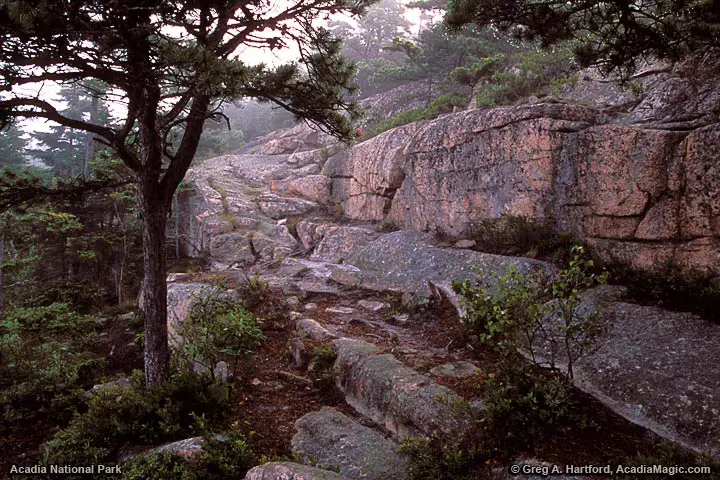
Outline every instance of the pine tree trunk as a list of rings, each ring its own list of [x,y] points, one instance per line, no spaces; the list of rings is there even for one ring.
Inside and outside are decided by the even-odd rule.
[[[90,175],[90,162],[93,160],[95,152],[94,143],[94,134],[88,132],[86,136],[85,155],[83,170],[83,176],[87,179]],[[90,116],[90,121],[93,123],[97,123],[99,100],[97,96],[93,95],[91,99]]]
[[[146,385],[149,389],[160,385],[168,379],[170,355],[168,343],[167,317],[166,252],[166,229],[168,205],[162,198],[157,181],[151,178],[146,178],[141,181],[140,190],[140,199],[143,229],[144,276],[142,286],[142,312],[144,316],[145,332],[145,346],[144,357]]]

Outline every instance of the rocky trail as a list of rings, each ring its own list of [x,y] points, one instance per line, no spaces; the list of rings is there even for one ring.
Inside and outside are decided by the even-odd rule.
[[[505,216],[524,218],[585,243],[603,261],[649,272],[700,272],[717,280],[720,270],[717,144],[719,139],[717,65],[705,58],[641,78],[645,93],[628,103],[627,92],[587,77],[558,99],[539,99],[515,106],[467,110],[396,128],[351,146],[342,146],[303,125],[270,134],[234,154],[208,160],[188,173],[192,187],[180,195],[178,214],[170,226],[184,255],[204,258],[214,274],[172,275],[168,287],[170,329],[185,317],[194,297],[215,275],[235,284],[255,274],[279,294],[290,310],[288,321],[266,323],[267,344],[236,380],[244,397],[237,406],[238,417],[253,431],[261,451],[271,455],[293,455],[300,463],[274,462],[253,469],[246,479],[408,479],[409,457],[396,454],[403,437],[430,438],[445,444],[468,442],[484,417],[483,386],[499,370],[497,354],[469,345],[459,321],[463,311],[450,282],[474,279],[476,266],[485,274],[503,274],[513,265],[521,272],[554,275],[559,267],[537,259],[484,254],[470,238],[486,221]],[[582,414],[595,429],[564,425],[517,455],[533,464],[615,464],[639,453],[649,453],[659,437],[691,452],[720,456],[720,326],[694,314],[637,304],[622,286],[606,286],[583,295],[583,308],[601,308],[611,324],[609,330],[597,338],[591,352],[574,365],[574,385]],[[474,474],[478,479],[507,475],[508,458],[500,462],[490,454]],[[708,71],[707,78],[687,72]],[[313,464],[338,471],[316,470]]]
[[[250,472],[247,479],[309,478],[408,479],[409,458],[396,452],[405,437],[430,438],[450,444],[469,442],[483,416],[482,382],[497,372],[499,357],[470,345],[460,324],[456,300],[449,289],[449,280],[470,278],[469,265],[500,271],[512,264],[524,269],[554,271],[555,267],[536,260],[490,255],[461,248],[439,247],[432,236],[409,230],[382,234],[367,226],[330,226],[326,219],[326,232],[312,255],[292,257],[254,271],[283,297],[290,309],[288,325],[266,325],[267,344],[246,371],[241,369],[239,390],[247,393],[237,406],[238,418],[254,431],[260,450],[278,455],[292,454],[304,463],[338,471],[344,478],[293,463],[269,463]],[[621,302],[622,288],[606,287],[594,293],[593,299],[603,299],[614,324],[600,349],[577,366],[576,386],[589,394],[577,393],[584,414],[599,427],[595,431],[567,425],[517,458],[534,464],[618,463],[639,452],[649,452],[661,436],[698,452],[716,449],[720,431],[717,412],[718,352],[720,329],[694,316]],[[208,275],[172,275],[169,290],[171,321],[181,321],[193,301],[193,293],[207,286]],[[509,464],[492,461],[477,466],[477,478],[503,477]],[[218,273],[229,285],[244,280],[244,273],[229,271]],[[319,347],[336,351],[330,364],[318,365]]]

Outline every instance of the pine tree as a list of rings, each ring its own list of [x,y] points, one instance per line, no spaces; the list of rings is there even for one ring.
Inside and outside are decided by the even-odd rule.
[[[346,96],[354,68],[339,55],[340,43],[325,30],[316,26],[316,20],[337,13],[359,14],[370,1],[304,0],[282,4],[260,0],[5,0],[0,3],[0,89],[5,95],[0,100],[0,119],[31,117],[50,120],[69,128],[87,131],[113,150],[134,174],[143,229],[143,258],[142,311],[145,321],[145,379],[150,388],[164,383],[169,375],[170,357],[167,326],[166,243],[165,232],[173,195],[195,157],[205,121],[215,116],[225,100],[252,97],[272,102],[344,139],[352,138],[350,120],[358,117],[357,108]],[[66,85],[90,79],[103,82],[128,107],[124,120],[113,126],[65,115],[44,99],[22,93],[17,87],[49,80]],[[275,67],[245,65],[235,53],[244,44],[277,50],[291,44],[299,49],[302,69],[296,62]],[[180,125],[184,134],[174,143],[169,134]]]

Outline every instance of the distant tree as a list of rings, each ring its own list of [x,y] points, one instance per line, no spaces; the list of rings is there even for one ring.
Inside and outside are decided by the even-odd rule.
[[[539,41],[543,47],[566,41],[575,41],[575,56],[582,66],[596,65],[606,71],[632,72],[638,59],[652,57],[676,59],[684,54],[701,48],[720,46],[720,0],[661,0],[635,1],[621,0],[560,2],[553,0],[451,0],[445,20],[452,28],[473,24],[481,27],[493,26],[503,31],[510,31],[518,38],[529,41]]]
[[[442,23],[438,23],[420,32],[417,41],[412,41],[397,39],[385,49],[402,52],[406,55],[407,65],[415,79],[424,80],[427,85],[427,100],[429,103],[434,95],[433,88],[438,85],[447,85],[450,73],[455,69],[498,54],[515,52],[519,49],[510,43],[507,38],[490,29],[466,28],[451,32]]]
[[[95,146],[93,135],[83,130],[70,128],[59,124],[54,124],[49,127],[49,132],[41,131],[33,133],[33,137],[37,142],[37,147],[27,153],[41,160],[52,169],[56,176],[69,177],[81,175],[88,177],[90,170],[90,162],[94,158]],[[93,124],[108,126],[109,114],[107,103],[98,96],[104,93],[102,89],[96,90],[77,84],[70,84],[60,89],[57,95],[61,102],[68,106],[58,112],[69,119],[82,120],[86,117]]]
[[[0,167],[5,166],[20,166],[26,164],[25,150],[27,146],[27,141],[23,136],[26,134],[20,129],[18,125],[13,125],[8,128],[0,131]]]
[[[112,149],[134,174],[143,229],[143,258],[142,311],[145,321],[145,379],[150,388],[167,381],[170,362],[167,327],[166,244],[165,231],[173,195],[196,154],[205,121],[216,116],[223,101],[248,96],[276,104],[342,138],[351,138],[350,120],[357,117],[355,106],[345,96],[353,71],[352,66],[339,56],[340,43],[325,30],[315,26],[315,20],[336,13],[359,14],[370,2],[366,0],[302,0],[286,3],[267,2],[263,0],[2,0],[0,10],[0,119],[43,118],[70,128],[87,131]],[[103,81],[112,96],[125,104],[127,114],[117,127],[65,116],[50,102],[19,87],[50,80],[66,85],[88,80]],[[248,66],[234,54],[243,45],[277,49],[291,44],[299,49],[302,67],[295,62],[270,69],[266,65]],[[184,131],[179,143],[170,141],[171,131],[180,125]]]
[[[364,60],[365,61],[379,57],[384,46],[390,44],[394,38],[406,36],[410,27],[410,23],[404,16],[406,9],[404,5],[396,0],[382,0],[367,9],[365,13],[357,20],[357,28],[345,21],[336,21],[330,24],[334,33],[344,39],[344,51],[347,58],[356,61]]]

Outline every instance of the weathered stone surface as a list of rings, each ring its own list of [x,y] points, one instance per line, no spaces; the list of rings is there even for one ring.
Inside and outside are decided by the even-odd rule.
[[[181,230],[188,240],[183,248],[194,254],[208,251],[211,238],[227,233],[228,215],[237,217],[232,232],[248,237],[258,228],[252,224],[310,211],[330,195],[349,218],[392,222],[399,227],[463,235],[477,226],[475,222],[509,213],[551,223],[558,231],[569,232],[596,248],[600,256],[622,261],[634,267],[661,269],[668,260],[685,269],[700,268],[720,275],[720,252],[716,244],[720,235],[720,169],[717,165],[720,131],[716,115],[720,105],[717,77],[720,66],[714,56],[697,54],[673,68],[651,65],[634,80],[643,84],[643,100],[634,107],[637,92],[621,91],[612,82],[585,71],[579,81],[607,89],[580,97],[596,107],[558,103],[545,98],[523,105],[454,113],[429,121],[399,127],[344,150],[333,148],[321,150],[306,127],[275,133],[246,151],[254,154],[232,155],[209,160],[188,175],[198,186],[192,202],[184,202]],[[305,249],[318,245],[329,227],[300,222],[297,232]]]
[[[666,438],[699,452],[709,452],[720,456],[720,398],[716,395],[720,388],[720,326],[713,325],[695,315],[613,301],[623,292],[610,286],[590,292],[580,308],[591,308],[604,301],[611,300],[602,308],[612,327],[600,337],[590,353],[576,361],[573,369],[575,384],[630,420]],[[536,351],[536,358],[543,359],[542,351]],[[566,369],[565,365],[558,363],[558,367]]]
[[[168,310],[167,314],[168,330],[169,339],[170,343],[176,345],[179,340],[176,331],[187,316],[198,295],[202,292],[213,288],[210,284],[202,283],[172,283],[167,285],[167,306]]]
[[[393,479],[402,480],[407,478],[408,458],[397,452],[399,445],[383,436],[378,432],[360,424],[334,409],[323,407],[320,411],[308,413],[295,422],[296,432],[292,439],[292,451],[306,460],[311,460],[324,468],[338,468],[340,473],[354,480],[382,480]]]
[[[237,233],[225,233],[213,237],[210,242],[209,252],[212,258],[217,261],[222,263],[228,267],[240,266],[241,267],[250,265],[255,262],[255,257],[252,252],[251,242],[247,237]]]
[[[310,249],[317,245],[322,239],[325,233],[331,226],[328,219],[304,219],[297,223],[296,229],[301,242],[305,249]]]
[[[492,480],[545,480],[550,477],[559,480],[588,480],[597,476],[570,475],[559,474],[558,472],[565,472],[564,466],[543,461],[532,458],[529,459],[519,459],[506,466],[499,468],[493,470]],[[517,471],[521,473],[515,473]]]
[[[324,310],[328,313],[342,315],[349,315],[355,312],[355,309],[348,307],[336,306],[338,307],[329,307]]]
[[[313,319],[308,318],[304,318],[297,321],[296,326],[298,333],[302,336],[304,335],[316,341],[324,341],[336,338],[338,337],[332,333]]]
[[[332,194],[333,200],[342,204],[346,217],[362,220],[382,220],[390,206],[393,196],[402,183],[405,173],[406,160],[402,150],[418,128],[416,123],[390,130],[357,145],[352,149],[331,157],[325,165],[322,173],[332,179]]]
[[[506,271],[511,265],[516,265],[522,271],[554,270],[549,264],[531,259],[499,256],[461,249],[445,249],[434,247],[432,236],[421,232],[408,230],[385,234],[363,247],[357,248],[345,259],[345,263],[358,268],[357,276],[351,280],[364,288],[379,290],[389,290],[401,292],[409,292],[429,297],[431,292],[428,282],[456,280],[461,281],[476,277],[473,267],[479,267],[486,273]]]
[[[478,367],[472,363],[467,361],[458,361],[456,362],[448,363],[437,366],[430,370],[430,374],[437,377],[454,378],[464,378],[471,377],[478,374]]]
[[[595,123],[595,111],[586,107],[556,104],[538,104],[487,110],[474,110],[448,115],[423,125],[407,144],[403,152],[406,166],[404,180],[395,194],[389,214],[391,220],[401,228],[436,229],[448,233],[458,235],[471,229],[473,219],[498,217],[502,213],[542,218],[550,215],[548,198],[552,196],[554,159],[561,150],[564,133],[583,130]]]
[[[372,229],[360,227],[340,226],[329,226],[324,229],[322,238],[315,248],[311,258],[334,263],[340,263],[355,249],[370,242],[377,237],[377,233]]]
[[[318,206],[315,202],[298,198],[268,193],[262,193],[259,198],[259,207],[261,212],[271,218],[276,219],[290,215],[297,215],[304,214],[312,210]]]
[[[460,441],[470,430],[473,420],[470,415],[452,408],[461,399],[450,390],[433,382],[430,378],[419,374],[405,365],[390,354],[377,355],[375,347],[364,342],[341,339],[333,341],[339,353],[334,367],[338,386],[345,394],[347,402],[360,413],[383,426],[399,440],[404,436],[428,436],[447,440]]]
[[[379,312],[390,309],[390,304],[384,302],[364,299],[358,300],[358,306],[366,310],[374,312]]]
[[[96,384],[89,390],[85,392],[86,397],[91,398],[98,394],[100,392],[109,388],[113,388],[118,387],[123,388],[127,388],[131,386],[130,381],[128,378],[123,377],[112,381],[101,384]]]
[[[147,452],[146,455],[150,455],[160,453],[170,452],[183,458],[185,461],[192,462],[199,460],[201,454],[202,456],[204,439],[203,437],[194,437],[174,442],[158,447]]]
[[[288,462],[271,462],[252,468],[243,479],[248,480],[351,480],[346,477],[333,472],[305,465]]]
[[[287,189],[288,193],[298,195],[319,204],[327,204],[330,200],[330,179],[323,175],[310,175],[289,182]]]

